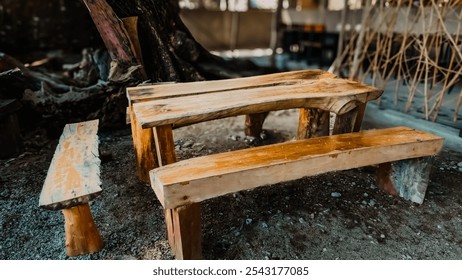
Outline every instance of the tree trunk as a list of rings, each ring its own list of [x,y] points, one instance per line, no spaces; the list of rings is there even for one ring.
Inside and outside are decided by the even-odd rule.
[[[248,71],[259,72],[263,70],[250,62],[234,61],[228,61],[212,54],[196,41],[179,16],[180,11],[176,1],[154,0],[135,0],[131,1],[121,0],[107,0],[110,5],[119,18],[125,18],[134,16],[138,17],[138,34],[142,52],[143,62],[147,76],[152,82],[179,81],[181,82],[203,80],[228,78],[242,76]]]

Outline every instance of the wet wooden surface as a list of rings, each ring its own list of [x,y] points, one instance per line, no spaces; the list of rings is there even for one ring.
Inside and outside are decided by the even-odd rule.
[[[225,194],[257,187],[296,179],[326,172],[342,170],[412,158],[424,157],[437,154],[443,146],[443,139],[431,134],[404,127],[394,128],[328,136],[288,142],[195,158],[179,162],[151,171],[151,184],[158,197],[165,208],[174,208]]]

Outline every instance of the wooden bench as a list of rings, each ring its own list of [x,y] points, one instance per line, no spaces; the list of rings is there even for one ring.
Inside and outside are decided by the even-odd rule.
[[[100,177],[100,164],[97,133],[99,120],[78,123],[67,124],[64,128],[50,165],[39,200],[39,207],[50,210],[62,210],[65,220],[66,251],[68,256],[76,256],[100,251],[103,246],[103,241],[93,219],[88,202],[102,192]]]
[[[344,134],[293,141],[189,159],[157,168],[150,172],[151,184],[160,202],[165,209],[173,208],[180,212],[186,206],[223,195],[301,178],[328,172],[344,170],[373,165],[378,165],[377,174],[377,183],[380,188],[390,194],[397,194],[406,199],[419,203],[423,202],[428,183],[431,156],[436,155],[442,147],[443,139],[431,134],[405,127],[392,128]],[[177,219],[175,226],[180,229],[178,240],[183,246],[182,257],[201,258],[201,227],[198,219]]]

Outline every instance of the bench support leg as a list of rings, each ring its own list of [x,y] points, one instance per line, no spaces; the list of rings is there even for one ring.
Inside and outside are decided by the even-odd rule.
[[[176,259],[183,259],[187,260],[196,259],[202,259],[201,244],[201,207],[199,203],[181,207],[172,210],[174,238],[174,251]]]
[[[99,251],[103,248],[103,240],[95,224],[88,204],[83,204],[67,209],[62,210],[65,220],[66,251],[68,256],[75,256],[92,253],[95,253]]]
[[[164,211],[168,240],[171,247],[177,259],[201,259],[201,207],[199,203],[173,209],[167,209]],[[156,146],[158,165],[162,166],[176,162],[176,158],[172,127],[168,124],[163,126],[155,127],[153,131]]]
[[[319,109],[300,108],[299,113],[299,122],[297,134],[297,139],[303,139],[322,136],[328,136],[330,127],[330,112]]]
[[[430,157],[426,157],[424,158],[420,158],[403,160],[390,163],[386,163],[380,164],[377,170],[377,184],[380,189],[392,195],[398,195],[403,198],[417,203],[422,204],[424,200],[425,194],[428,184],[432,158]]]
[[[132,105],[129,107],[130,113],[132,135],[133,139],[136,158],[137,170],[138,176],[141,181],[149,184],[150,181],[149,176],[149,171],[157,167],[156,150],[154,142],[154,137],[151,129],[142,129],[137,120],[134,114]]]
[[[262,112],[264,113],[260,113],[250,114],[246,115],[245,126],[245,135],[259,139],[261,138],[260,136],[262,132],[262,130],[263,124],[265,120],[269,113],[270,112]]]
[[[359,111],[359,107],[357,107],[341,115],[337,115],[335,121],[333,131],[333,135],[348,133],[353,132],[354,128],[355,129],[357,117]]]

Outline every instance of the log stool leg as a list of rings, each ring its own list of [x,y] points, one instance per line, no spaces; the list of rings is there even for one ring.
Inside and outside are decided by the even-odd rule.
[[[260,113],[250,114],[246,115],[245,126],[245,135],[248,136],[258,139],[261,139],[260,134],[261,136],[263,124],[265,120],[269,113],[270,112],[262,112],[264,113]]]
[[[103,240],[95,224],[88,204],[85,204],[62,210],[65,220],[66,251],[68,256],[76,256],[91,253],[95,253],[99,251],[103,248],[104,244]]]
[[[417,203],[422,204],[424,200],[426,190],[428,185],[432,159],[431,157],[426,157],[422,158],[418,158],[396,161],[396,162],[380,164],[377,170],[377,185],[383,191],[392,195],[398,195],[403,198]]]
[[[299,112],[299,122],[297,134],[297,139],[303,139],[322,136],[329,136],[330,120],[330,112],[319,109],[300,108]]]

